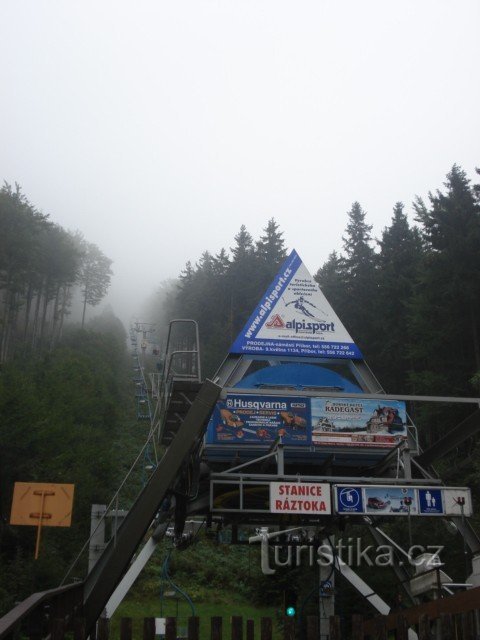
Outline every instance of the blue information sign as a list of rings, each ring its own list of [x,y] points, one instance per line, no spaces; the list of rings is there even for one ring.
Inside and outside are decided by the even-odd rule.
[[[442,491],[439,489],[433,489],[427,488],[427,489],[418,489],[419,501],[419,510],[421,514],[430,514],[432,515],[444,513],[442,495]]]
[[[362,487],[337,487],[337,507],[338,513],[364,513],[363,504]]]

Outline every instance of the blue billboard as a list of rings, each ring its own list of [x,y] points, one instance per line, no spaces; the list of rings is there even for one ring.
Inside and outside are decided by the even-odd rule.
[[[239,443],[260,444],[272,444],[280,435],[285,444],[298,445],[309,445],[311,441],[311,427],[310,406],[308,398],[246,395],[239,395],[229,394],[226,399],[217,403],[209,423],[207,434],[207,444],[235,444]]]

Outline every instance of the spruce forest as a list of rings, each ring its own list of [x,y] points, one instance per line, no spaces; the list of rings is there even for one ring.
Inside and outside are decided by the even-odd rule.
[[[91,503],[109,501],[123,475],[129,450],[139,445],[133,419],[129,421],[126,333],[122,323],[107,310],[86,323],[86,309],[99,303],[107,292],[111,277],[110,261],[96,245],[88,242],[78,233],[71,234],[52,222],[29,202],[18,186],[14,190],[7,184],[0,191],[0,590],[0,616],[16,602],[38,590],[58,585],[71,561],[88,537]],[[76,488],[74,522],[65,537],[60,529],[50,528],[38,560],[33,560],[34,531],[30,526],[9,526],[13,486],[16,481],[74,483]],[[75,323],[70,318],[72,298],[77,295],[79,312]]]
[[[107,293],[112,273],[110,259],[78,233],[67,232],[30,204],[19,188],[5,186],[0,191],[0,562],[0,615],[29,593],[57,585],[89,534],[91,504],[108,502],[147,434],[135,422],[132,379],[123,324],[107,311],[87,323],[85,310],[100,303]],[[472,185],[461,167],[454,165],[440,188],[430,193],[428,201],[414,200],[414,223],[409,222],[403,202],[394,203],[390,223],[376,239],[361,203],[352,203],[344,235],[323,264],[306,266],[316,268],[315,278],[387,393],[456,396],[480,396],[480,185]],[[192,318],[199,323],[204,377],[211,377],[291,248],[273,217],[257,240],[241,225],[229,248],[199,251],[175,281],[165,281],[147,303],[143,319],[157,323],[160,334],[171,318]],[[67,536],[63,530],[49,530],[40,560],[32,562],[33,534],[29,527],[11,527],[8,520],[14,481],[75,482],[76,492],[73,525]],[[476,501],[480,493],[479,439],[471,438],[440,464],[442,478],[451,485],[470,486]],[[424,446],[432,443],[471,412],[471,407],[430,405],[410,410]],[[81,301],[81,313],[75,324],[69,316],[74,295]],[[315,243],[315,233],[307,241]],[[294,247],[302,257],[302,247]]]

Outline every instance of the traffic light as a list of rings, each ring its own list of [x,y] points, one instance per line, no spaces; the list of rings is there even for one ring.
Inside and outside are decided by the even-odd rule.
[[[288,617],[295,617],[297,612],[297,593],[292,589],[286,589],[284,592],[284,615]]]

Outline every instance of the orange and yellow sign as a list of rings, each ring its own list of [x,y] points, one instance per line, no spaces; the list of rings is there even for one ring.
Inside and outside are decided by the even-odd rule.
[[[10,521],[10,525],[29,525],[38,527],[35,559],[38,558],[41,529],[45,526],[62,527],[70,527],[71,523],[74,489],[74,484],[33,483],[23,482],[16,482],[14,488],[12,507]]]

